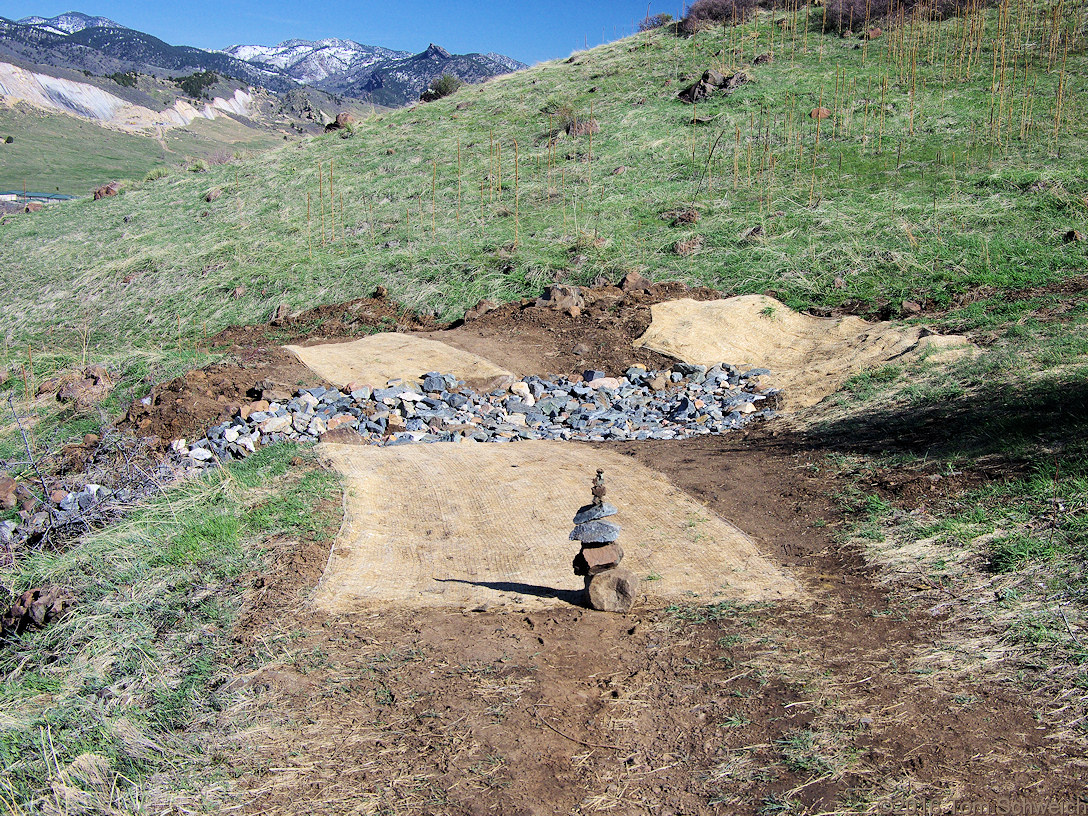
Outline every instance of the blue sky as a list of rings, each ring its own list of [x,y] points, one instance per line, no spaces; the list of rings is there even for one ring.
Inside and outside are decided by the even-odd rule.
[[[274,44],[289,38],[316,39],[333,36],[418,53],[432,41],[455,53],[495,51],[531,63],[565,56],[587,45],[592,46],[632,33],[647,11],[647,0],[554,0],[550,2],[499,2],[495,0],[384,0],[380,2],[346,2],[339,0],[309,4],[291,0],[240,0],[236,2],[205,0],[173,0],[169,3],[116,0],[39,0],[35,2],[4,0],[0,4],[0,16],[16,19],[33,15],[51,17],[70,10],[104,16],[174,44],[214,49],[236,44]],[[683,0],[651,0],[649,12],[679,14]]]

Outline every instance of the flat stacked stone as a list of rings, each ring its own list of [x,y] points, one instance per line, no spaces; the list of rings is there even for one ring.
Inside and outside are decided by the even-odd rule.
[[[585,578],[586,600],[591,607],[601,611],[628,613],[637,595],[638,579],[631,572],[618,566],[625,555],[617,541],[622,527],[607,518],[617,514],[619,509],[603,500],[607,492],[604,482],[603,470],[598,469],[592,484],[593,502],[579,509],[573,520],[575,527],[569,539],[580,542],[581,548],[573,561],[574,574]]]

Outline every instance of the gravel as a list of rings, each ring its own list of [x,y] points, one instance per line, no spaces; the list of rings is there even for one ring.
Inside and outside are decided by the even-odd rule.
[[[249,406],[260,410],[246,411],[209,429],[205,437],[195,441],[177,440],[172,445],[173,453],[199,467],[214,465],[217,461],[245,458],[259,447],[283,441],[316,442],[331,431],[338,431],[337,438],[378,446],[446,442],[516,442],[522,440],[566,440],[589,441],[672,439],[725,433],[775,416],[778,390],[760,390],[754,378],[768,372],[764,369],[743,372],[725,363],[710,367],[678,363],[669,371],[649,371],[636,365],[617,378],[600,371],[587,371],[583,377],[548,379],[532,375],[489,393],[477,393],[449,374],[428,372],[415,381],[391,381],[381,388],[360,388],[347,394],[337,389],[311,388],[298,392],[291,400]]]

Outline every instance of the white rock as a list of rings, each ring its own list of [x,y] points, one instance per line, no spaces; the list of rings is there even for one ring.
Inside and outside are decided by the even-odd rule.
[[[259,427],[261,432],[268,434],[283,432],[290,428],[292,421],[290,416],[275,416],[267,419],[260,423]]]
[[[190,451],[188,455],[192,459],[196,461],[206,461],[211,460],[214,456],[213,452],[207,449],[198,448]]]
[[[321,402],[318,398],[307,392],[303,392],[298,398],[299,401],[311,407],[315,407]]]
[[[327,425],[324,419],[320,417],[314,417],[309,423],[308,432],[313,435],[319,436],[323,434],[327,431]]]
[[[239,437],[239,432],[236,428],[232,427],[224,431],[223,437],[227,442],[232,443],[237,441]]]

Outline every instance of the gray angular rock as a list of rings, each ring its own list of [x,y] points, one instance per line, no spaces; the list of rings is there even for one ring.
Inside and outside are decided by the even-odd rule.
[[[602,544],[616,541],[621,530],[620,526],[612,522],[597,520],[577,525],[571,533],[568,539],[579,541],[585,544]]]
[[[614,515],[618,514],[618,509],[605,501],[598,505],[591,504],[581,507],[573,519],[574,524],[579,525]]]

